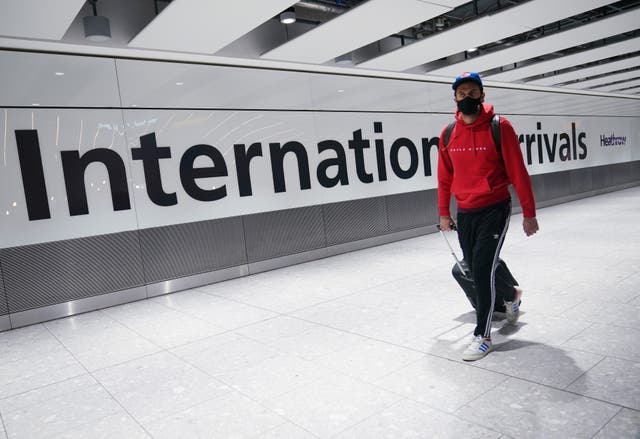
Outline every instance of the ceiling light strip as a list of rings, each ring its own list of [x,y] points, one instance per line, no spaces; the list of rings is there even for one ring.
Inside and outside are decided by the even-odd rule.
[[[443,14],[453,8],[428,3],[417,0],[370,0],[348,11],[286,43],[263,54],[260,58],[288,61],[322,64],[339,56],[403,30],[413,25]],[[460,0],[455,3],[463,4],[465,0]]]
[[[556,0],[537,0],[524,3],[493,14],[487,15],[451,29],[428,37],[420,41],[385,54],[359,64],[359,67],[397,71],[403,71],[419,65],[437,60],[444,57],[463,52],[469,47],[470,40],[476,46],[481,46],[528,31],[534,28],[594,9],[614,2],[611,0],[569,0],[560,2]]]
[[[617,61],[601,64],[594,66],[547,77],[532,81],[528,81],[527,84],[539,85],[543,85],[547,86],[552,85],[559,84],[570,81],[613,72],[629,68],[640,66],[640,56],[636,56]]]
[[[134,38],[129,42],[128,47],[199,53],[214,53],[257,27],[297,2],[294,0],[235,0],[231,2],[224,2],[224,8],[218,1],[204,0],[173,0],[165,9]]]
[[[632,79],[640,77],[640,70],[635,70],[629,71],[616,74],[609,75],[597,78],[590,80],[583,81],[567,85],[566,88],[579,89],[583,89],[602,86],[609,83],[628,79]]]
[[[485,71],[512,63],[533,58],[586,43],[637,29],[640,18],[640,8],[627,12],[621,13],[565,31],[495,52],[458,63],[429,71],[432,74],[454,76],[464,71]]]
[[[640,45],[640,37],[639,37],[576,53],[528,65],[496,74],[487,75],[483,76],[492,80],[501,81],[513,81],[566,68],[616,56],[636,51]]]

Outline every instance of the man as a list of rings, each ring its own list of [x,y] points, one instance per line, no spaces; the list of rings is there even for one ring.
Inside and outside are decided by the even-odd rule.
[[[495,272],[500,250],[506,234],[511,213],[511,202],[508,188],[510,183],[514,185],[524,215],[523,228],[526,235],[531,236],[539,230],[530,178],[525,166],[516,133],[508,120],[500,116],[499,124],[501,147],[499,152],[493,139],[491,125],[494,114],[493,105],[484,104],[485,95],[481,78],[477,73],[466,72],[456,78],[452,86],[457,109],[455,116],[456,121],[447,146],[444,142],[446,127],[440,136],[438,174],[438,203],[441,230],[450,231],[456,223],[460,245],[476,285],[477,292],[476,323],[473,340],[463,354],[463,361],[473,361],[482,358],[491,351],[491,320],[496,305]],[[521,290],[515,287],[510,289],[514,297],[505,298],[507,319],[514,323],[518,318]],[[450,215],[450,199],[452,193],[457,201],[457,215],[455,224]]]

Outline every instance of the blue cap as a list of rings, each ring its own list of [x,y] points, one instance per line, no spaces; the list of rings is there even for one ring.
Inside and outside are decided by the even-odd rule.
[[[456,78],[452,85],[452,89],[455,91],[457,87],[461,84],[465,82],[474,82],[479,85],[481,90],[483,89],[482,81],[478,73],[474,72],[464,72]]]

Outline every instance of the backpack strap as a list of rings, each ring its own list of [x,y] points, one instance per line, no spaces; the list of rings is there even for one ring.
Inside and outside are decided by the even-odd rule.
[[[501,144],[500,121],[500,115],[494,115],[491,122],[491,126],[492,136],[498,153],[502,158],[501,149]]]
[[[451,135],[456,123],[456,121],[452,121],[454,122],[449,123],[444,132],[444,137],[443,142],[444,148],[447,148]]]

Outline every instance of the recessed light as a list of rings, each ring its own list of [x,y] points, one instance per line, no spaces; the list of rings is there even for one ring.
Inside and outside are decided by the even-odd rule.
[[[55,72],[55,75],[58,76],[62,76],[66,73],[62,72]]]
[[[342,89],[338,89],[337,91],[338,93],[342,93],[346,90]]]
[[[175,84],[178,86],[180,86],[184,85],[184,82],[176,82]]]
[[[40,106],[40,104],[38,103],[32,103],[32,106]]]
[[[290,8],[285,11],[281,13],[279,17],[282,24],[291,24],[295,22],[296,22],[296,16],[294,8]]]

